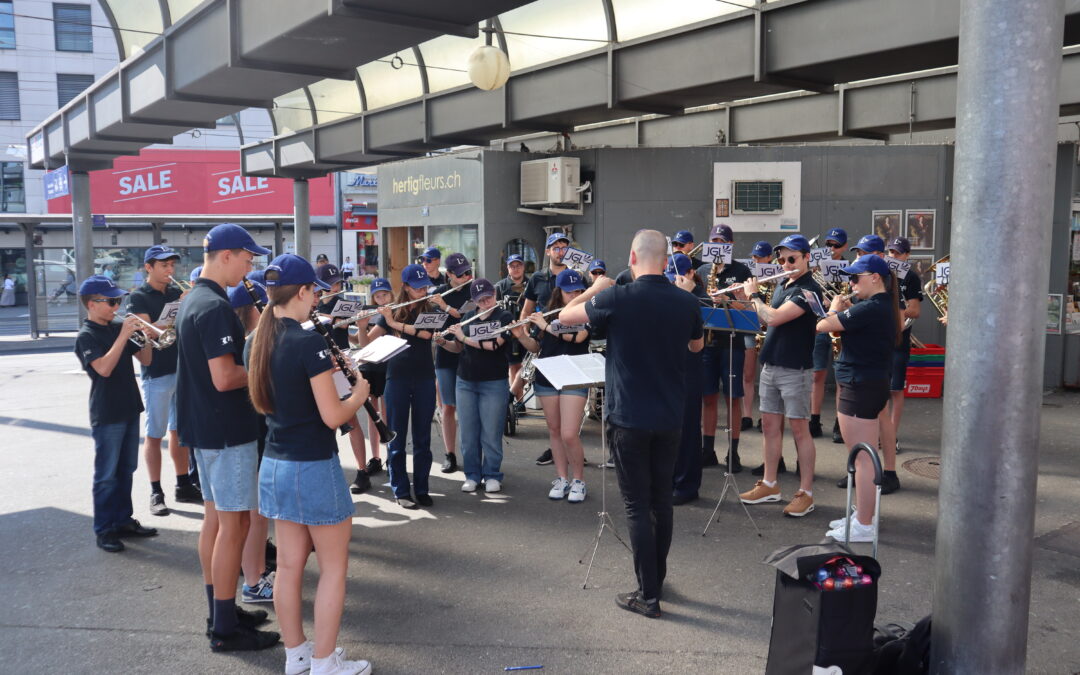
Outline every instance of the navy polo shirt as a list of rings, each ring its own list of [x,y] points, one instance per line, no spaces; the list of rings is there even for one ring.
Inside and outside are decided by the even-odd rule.
[[[445,296],[444,300],[449,308],[459,310],[471,301],[470,291],[471,281]],[[435,368],[457,370],[460,356],[445,349],[436,346],[435,353]],[[446,330],[452,325],[458,323],[459,319],[450,316],[441,330]],[[436,292],[444,292],[451,287],[447,286],[436,290]]]
[[[335,324],[343,318],[333,317],[331,315],[339,301],[343,299],[338,295],[319,303],[317,307],[317,313],[329,316]],[[340,349],[347,350],[350,348],[348,327],[344,328],[330,328],[330,333],[335,343]]]
[[[536,311],[544,312],[556,285],[557,274],[553,273],[550,269],[545,269],[532,275],[527,282],[523,295],[525,300],[533,300],[536,304]]]
[[[157,291],[148,282],[128,295],[128,312],[136,314],[144,314],[149,316],[151,323],[156,322],[160,317],[164,307],[167,303],[179,300],[182,292],[177,286],[167,285],[164,292]],[[177,368],[177,346],[175,344],[164,350],[155,350],[151,364],[147,366],[142,366],[142,376],[151,378],[165,376],[175,373]]]
[[[855,304],[837,315],[845,330],[840,333],[842,350],[834,365],[837,381],[848,384],[886,380],[890,378],[892,365],[891,355],[894,345],[896,327],[890,293],[882,292]]]
[[[443,286],[449,283],[448,276],[444,273],[440,272],[437,276],[433,277],[429,276],[430,280],[435,287]]]
[[[906,309],[906,302],[909,300],[916,300],[923,301],[924,297],[920,283],[921,281],[913,269],[909,269],[903,277],[899,279],[900,301],[901,309]],[[912,328],[910,327],[903,332],[900,345],[896,348],[903,351],[909,351],[911,347],[911,336]]]
[[[523,304],[523,296],[524,290],[527,286],[530,277],[524,275],[519,287],[515,285],[511,277],[507,276],[494,284],[497,296],[497,300],[502,300],[506,298],[510,298],[510,303],[507,309],[516,315],[515,316],[519,315]]]
[[[584,354],[589,352],[591,336],[579,343],[564,339],[565,335],[553,335],[545,330],[540,336],[540,349],[535,358],[545,358],[563,355],[574,356]],[[536,384],[547,387],[554,387],[540,370],[536,368],[535,375]],[[554,319],[554,315],[548,318]]]
[[[607,419],[620,427],[659,431],[674,431],[682,427],[688,342],[703,336],[703,323],[698,301],[693,295],[674,286],[662,275],[642,275],[631,284],[609,288],[595,296],[585,305],[590,325],[607,332],[605,404]]]
[[[813,291],[821,299],[821,287],[812,279],[812,275],[809,271],[798,278],[777,286],[774,291],[771,306],[775,309],[780,307],[786,302],[791,301],[804,310],[803,314],[788,322],[778,326],[770,326],[767,331],[760,358],[762,363],[792,369],[813,369],[813,352],[816,335],[817,318],[804,296],[804,291]]]
[[[91,363],[104,356],[114,345],[120,333],[121,323],[115,322],[104,325],[85,319],[77,336],[74,350],[91,381],[89,400],[90,424],[94,426],[123,422],[137,416],[144,410],[138,386],[135,381],[132,357],[140,350],[133,342],[126,341],[123,353],[109,377],[103,377],[94,370]]]
[[[232,355],[237,365],[242,365],[245,337],[243,326],[233,310],[224,289],[209,278],[199,277],[181,305],[176,324],[178,334],[177,423],[184,445],[200,449],[222,449],[255,441],[258,436],[256,414],[250,402],[246,387],[220,393],[213,385],[208,360],[225,355]]]
[[[424,379],[435,379],[431,340],[423,339],[411,334],[399,333],[390,329],[382,315],[378,315],[372,319],[372,325],[379,326],[388,334],[394,335],[406,340],[408,348],[387,361],[387,379],[401,378]],[[414,321],[420,310],[412,307],[403,323],[409,324]]]
[[[323,422],[311,386],[311,378],[333,369],[334,365],[325,339],[317,333],[306,331],[294,319],[282,318],[283,329],[279,334],[270,358],[270,377],[274,412],[266,416],[268,428],[265,456],[277,459],[295,461],[318,461],[332,458],[337,452],[335,432]]]
[[[510,333],[508,331],[499,335],[504,341],[502,345],[494,350],[476,348],[466,345],[461,352],[457,372],[458,377],[470,381],[493,381],[507,378]],[[497,308],[490,313],[488,317],[474,321],[462,329],[466,336],[480,339],[482,343],[496,339],[487,340],[475,334],[478,326],[496,324],[500,327],[508,325],[515,319],[508,310]],[[462,322],[476,315],[477,311],[472,311],[462,316]]]
[[[629,267],[618,274],[615,279],[616,285],[625,285],[633,283],[634,279],[632,271]]]
[[[722,268],[718,271],[716,285],[718,289],[726,288],[737,283],[741,283],[753,277],[752,271],[744,264],[733,260],[730,264],[722,265]],[[730,331],[709,329],[710,345],[719,348],[726,349],[730,345],[733,351],[744,351],[745,347],[742,338],[743,333],[736,333],[735,340],[729,340]],[[712,273],[714,264],[707,263],[698,273],[703,283],[707,283],[708,275]],[[727,294],[730,298],[734,299],[734,294]]]

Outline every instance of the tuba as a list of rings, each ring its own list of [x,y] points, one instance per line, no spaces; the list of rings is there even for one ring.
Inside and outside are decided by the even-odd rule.
[[[929,269],[930,278],[923,288],[925,296],[929,299],[940,316],[946,316],[948,309],[948,287],[945,285],[938,285],[936,279],[936,269],[939,264],[951,261],[949,253],[935,262]]]

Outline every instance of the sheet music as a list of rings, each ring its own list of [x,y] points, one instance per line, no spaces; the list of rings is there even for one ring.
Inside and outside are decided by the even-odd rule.
[[[605,358],[597,352],[573,356],[564,355],[537,359],[533,363],[556,389],[573,388],[584,388],[605,383]]]
[[[397,355],[409,347],[407,340],[390,335],[383,335],[372,342],[353,356],[357,362],[370,363],[382,363]]]

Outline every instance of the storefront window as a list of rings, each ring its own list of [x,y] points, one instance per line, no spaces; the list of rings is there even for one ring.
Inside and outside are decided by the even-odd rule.
[[[475,269],[479,259],[478,230],[478,225],[453,225],[449,226],[433,226],[429,227],[428,245],[438,247],[442,253],[444,264],[446,258],[449,254],[457,252],[464,253],[473,264]],[[478,276],[480,271],[474,269]]]
[[[536,250],[531,246],[527,240],[518,238],[507,242],[502,251],[500,257],[500,277],[505,277],[508,273],[506,269],[506,261],[509,256],[514,254],[521,255],[525,262],[525,271],[527,275],[533,274],[536,270],[539,263],[539,259]]]
[[[0,280],[7,274],[15,281],[15,305],[24,305],[26,289],[26,269],[25,250],[20,248],[0,249]]]

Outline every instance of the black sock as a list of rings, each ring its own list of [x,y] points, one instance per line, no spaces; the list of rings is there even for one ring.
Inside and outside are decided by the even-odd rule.
[[[703,435],[702,454],[715,454],[715,436]]]
[[[820,414],[812,414],[811,417],[811,424],[816,424],[820,425]]]
[[[212,624],[214,615],[214,609],[213,584],[205,584],[205,590],[206,594],[208,603],[208,615]]]
[[[731,438],[731,450],[733,455],[737,455],[739,448],[739,438]]]
[[[896,474],[895,470],[884,470],[884,472],[883,472],[885,476],[895,478]]]
[[[176,483],[178,487],[185,487],[191,485],[191,476],[188,474],[178,474],[176,478]]]
[[[834,421],[834,425],[833,430],[834,432],[838,432],[840,431],[840,427],[838,418]]]
[[[152,493],[160,494],[164,495],[161,485],[160,481],[151,481],[151,485]]]
[[[225,636],[233,634],[237,627],[237,622],[235,598],[231,598],[223,600],[219,600],[215,598],[213,601],[214,607],[213,631],[220,636]]]

